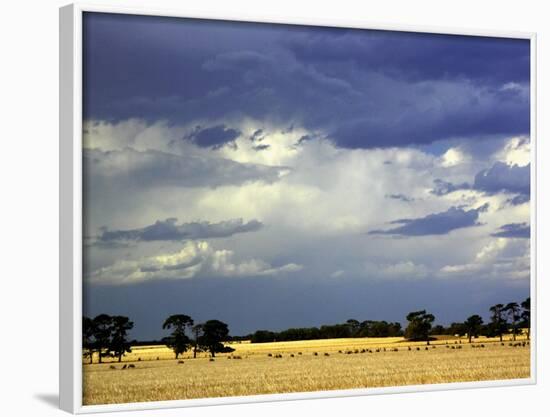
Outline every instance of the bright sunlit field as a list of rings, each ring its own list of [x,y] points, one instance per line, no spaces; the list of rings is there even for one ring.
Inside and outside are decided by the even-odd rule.
[[[134,347],[131,353],[125,356],[122,363],[115,362],[83,364],[84,405],[250,395],[377,387],[526,378],[530,377],[530,346],[523,336],[516,341],[480,338],[469,344],[465,338],[439,338],[428,347],[424,342],[408,342],[401,338],[379,338],[333,339],[254,344],[246,342],[230,344],[236,350],[230,354],[217,354],[213,361],[205,352],[193,359],[190,352],[175,360],[172,351],[165,347],[153,346]]]

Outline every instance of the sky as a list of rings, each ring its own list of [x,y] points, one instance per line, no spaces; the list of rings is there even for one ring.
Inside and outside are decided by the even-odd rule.
[[[142,340],[163,338],[162,321],[171,314],[188,314],[198,323],[214,318],[228,323],[232,335],[244,335],[259,329],[275,330],[344,322],[348,319],[404,321],[408,312],[427,308],[441,325],[463,320],[473,313],[487,318],[490,305],[524,300],[530,293],[530,46],[528,40],[107,14],[85,13],[83,33],[84,299],[84,314],[92,317],[101,313],[127,315],[136,323],[131,337]]]

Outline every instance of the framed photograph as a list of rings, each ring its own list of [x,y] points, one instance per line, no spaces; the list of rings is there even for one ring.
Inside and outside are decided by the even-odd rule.
[[[260,16],[206,16],[154,10],[72,5],[60,8],[60,400],[62,409],[76,413],[160,408],[528,384],[536,382],[535,143],[535,34],[505,33],[350,22],[264,19]]]

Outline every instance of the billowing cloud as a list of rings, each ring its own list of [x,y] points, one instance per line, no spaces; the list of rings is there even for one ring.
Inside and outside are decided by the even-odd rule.
[[[219,238],[228,237],[238,233],[243,233],[257,231],[264,225],[257,220],[252,220],[246,223],[241,219],[235,219],[214,223],[206,222],[208,221],[177,224],[177,218],[171,218],[164,220],[157,220],[154,224],[140,228],[128,230],[112,230],[104,229],[97,239],[98,243],[103,243],[131,241],[174,241]]]
[[[450,207],[447,211],[438,213],[430,214],[424,217],[413,219],[403,219],[392,221],[391,224],[400,224],[402,225],[388,230],[374,230],[369,232],[369,234],[382,234],[391,235],[414,236],[441,235],[446,234],[454,230],[462,228],[481,225],[478,221],[479,213],[486,211],[488,207],[487,203],[479,208],[467,210],[457,207]]]
[[[517,280],[527,280],[530,276],[530,263],[529,242],[522,239],[516,239],[512,240],[499,236],[492,236],[495,238],[490,240],[476,253],[474,258],[465,263],[446,265],[440,269],[438,276],[447,278],[476,276],[478,279]]]
[[[289,263],[275,267],[259,259],[251,259],[240,261],[234,261],[235,253],[230,250],[216,250],[206,241],[190,241],[185,243],[181,249],[174,253],[162,254],[136,260],[119,260],[113,264],[90,272],[85,278],[89,283],[114,285],[133,284],[147,281],[164,280],[179,280],[197,277],[233,277],[272,276],[300,271],[304,267],[294,263]]]
[[[512,238],[530,238],[530,227],[528,223],[512,223],[506,224],[501,226],[498,231],[497,231],[491,235],[495,237]]]
[[[226,159],[199,155],[180,155],[153,150],[139,151],[129,148],[121,150],[104,152],[98,149],[84,150],[84,164],[87,176],[86,181],[108,182],[117,181],[128,186],[149,187],[162,186],[185,187],[216,187],[226,185],[237,185],[252,181],[262,181],[270,183],[278,180],[288,169],[281,167],[276,167],[247,163],[241,163]]]

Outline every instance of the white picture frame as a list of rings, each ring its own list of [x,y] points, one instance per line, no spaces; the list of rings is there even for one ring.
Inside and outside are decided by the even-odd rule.
[[[412,25],[398,25],[351,21],[339,21],[330,19],[309,21],[288,16],[280,19],[265,18],[261,16],[242,16],[188,13],[184,10],[157,10],[153,8],[136,8],[89,5],[82,2],[61,7],[59,16],[60,68],[60,210],[60,280],[59,285],[60,307],[60,368],[59,373],[60,407],[66,411],[79,414],[101,412],[207,406],[214,405],[338,397],[344,397],[398,393],[535,384],[537,380],[536,344],[537,340],[536,311],[536,242],[537,207],[536,184],[536,34],[523,32],[474,31],[443,27],[425,27]],[[532,320],[531,376],[525,379],[494,381],[486,381],[347,390],[216,398],[86,406],[82,405],[82,349],[81,342],[82,322],[82,157],[82,18],[84,12],[97,12],[225,20],[248,22],[275,23],[385,30],[528,39],[531,44],[531,184],[531,266],[530,289],[533,306]]]

